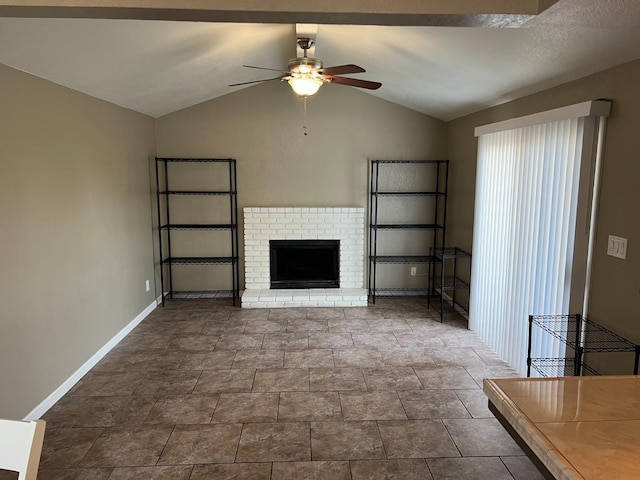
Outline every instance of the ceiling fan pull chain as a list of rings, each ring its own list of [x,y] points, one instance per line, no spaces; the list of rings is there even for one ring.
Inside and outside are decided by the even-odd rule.
[[[307,136],[308,135],[306,123],[307,117],[307,97],[303,97],[303,107],[304,111],[303,124],[303,131],[304,136]]]

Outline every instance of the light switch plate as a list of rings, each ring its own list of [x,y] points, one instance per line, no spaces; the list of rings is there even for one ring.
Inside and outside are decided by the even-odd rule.
[[[609,235],[608,240],[607,254],[621,259],[626,259],[627,245],[627,239],[625,238]]]

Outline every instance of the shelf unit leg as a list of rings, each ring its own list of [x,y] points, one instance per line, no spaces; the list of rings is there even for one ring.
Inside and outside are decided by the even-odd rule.
[[[532,335],[533,319],[533,315],[529,315],[528,337],[527,364],[527,373],[526,375],[528,379],[531,375],[531,364],[532,342]]]

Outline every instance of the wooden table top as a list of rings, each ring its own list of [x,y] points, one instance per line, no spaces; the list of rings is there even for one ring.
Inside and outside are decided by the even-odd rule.
[[[484,379],[484,391],[493,405],[556,479],[610,480],[640,480],[640,376],[602,376],[596,377],[531,378]]]

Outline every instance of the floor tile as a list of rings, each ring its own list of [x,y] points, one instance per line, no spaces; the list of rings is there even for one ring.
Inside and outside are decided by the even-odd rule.
[[[149,372],[132,393],[136,395],[145,395],[149,396],[156,395],[172,395],[191,394],[202,372],[200,371],[191,371],[185,370],[183,371]]]
[[[300,369],[288,368],[286,369],[257,369],[253,389],[254,392],[271,392],[294,391],[309,391],[309,369]]]
[[[471,376],[467,372],[464,367],[456,366],[447,366],[445,367],[421,368],[415,368],[416,374],[426,389],[469,389],[480,388]]]
[[[376,422],[370,421],[347,421],[343,422],[311,422],[311,435],[312,457],[314,461],[321,460],[379,459],[385,458],[385,452]]]
[[[186,356],[186,352],[182,351],[166,351],[144,351],[135,356],[131,362],[128,370],[145,372],[148,371],[163,371],[175,370],[179,368]]]
[[[361,307],[344,308],[344,313],[346,320],[356,319],[365,319],[384,318],[381,312],[380,312],[371,306],[363,306]]]
[[[396,348],[380,348],[379,351],[382,356],[384,364],[389,367],[396,366],[427,367],[431,367],[435,365],[427,350],[422,348],[402,347],[398,347]]]
[[[398,394],[409,419],[426,419],[449,418],[469,418],[470,416],[467,410],[453,390],[415,390],[411,391],[399,391]]]
[[[340,392],[340,397],[343,413],[344,420],[403,420],[407,419],[406,413],[396,392],[379,391],[369,392],[345,391],[347,392]]]
[[[310,436],[310,423],[302,422],[300,423],[253,423],[245,424],[242,430],[236,458],[236,462],[301,461],[311,461]]]
[[[342,319],[346,318],[343,308],[329,308],[319,307],[315,308],[307,308],[307,319],[318,319],[325,320],[338,319]]]
[[[383,332],[390,333],[411,332],[411,328],[405,320],[401,318],[367,318],[367,323],[371,333],[381,333]]]
[[[476,418],[472,419],[448,419],[443,422],[457,446],[463,456],[499,456],[522,455],[522,451],[506,431],[495,418]]]
[[[392,333],[354,333],[352,335],[354,346],[360,348],[376,348],[381,347],[383,348],[396,347],[400,346],[394,334]]]
[[[367,368],[363,369],[363,373],[368,390],[409,390],[422,389],[423,387],[420,381],[411,367],[386,367],[382,368]]]
[[[398,342],[401,347],[412,348],[441,348],[446,346],[439,337],[421,334],[417,334],[413,331],[394,332]]]
[[[290,333],[311,332],[328,332],[328,324],[326,319],[302,318],[297,318],[293,319],[289,319],[287,322],[286,332]]]
[[[455,390],[456,394],[470,414],[474,418],[490,418],[494,417],[488,407],[488,399],[482,390]]]
[[[344,347],[342,348],[353,347],[353,342],[351,333],[337,333],[315,332],[311,332],[309,335],[309,348],[337,348]]]
[[[200,465],[194,465],[190,480],[271,480],[271,463],[244,463],[240,464],[236,463],[234,464],[222,464]]]
[[[103,468],[51,469],[41,469],[38,472],[37,480],[108,480],[113,470],[112,468]],[[16,475],[8,478],[6,480],[17,480],[17,473]],[[4,480],[6,479],[0,475],[0,479]]]
[[[74,391],[74,395],[79,396],[108,396],[131,395],[145,377],[145,372],[129,372],[104,373],[96,374],[89,372],[82,380],[81,386]]]
[[[428,350],[431,357],[437,366],[453,366],[462,367],[469,366],[484,365],[481,359],[471,347],[453,348],[444,347],[446,348],[432,348]]]
[[[285,352],[284,367],[287,368],[300,368],[323,367],[330,368],[334,367],[333,352],[331,349],[309,349],[307,350],[289,350]]]
[[[286,349],[299,350],[308,348],[308,334],[304,332],[302,333],[269,333],[265,334],[262,348],[269,349]]]
[[[269,318],[267,319],[248,319],[245,329],[243,333],[245,334],[268,333],[285,332],[287,324],[287,320],[283,319],[275,319]]]
[[[432,478],[426,463],[423,459],[408,460],[359,460],[351,461],[351,468],[352,480],[431,480]]]
[[[233,363],[236,354],[236,350],[217,350],[211,352],[189,353],[186,354],[179,368],[181,370],[196,370],[219,369],[230,369]]]
[[[351,332],[364,333],[369,332],[369,325],[365,318],[353,318],[341,319],[328,319],[328,325],[330,333],[353,333]]]
[[[233,310],[228,320],[234,321],[241,320],[249,321],[247,320],[267,320],[270,314],[270,310],[263,308],[259,308],[257,309],[247,309]]]
[[[501,459],[515,480],[543,480],[543,476],[527,456],[521,455],[523,456],[509,456],[501,457]]]
[[[80,466],[85,467],[147,466],[156,464],[171,433],[172,427],[159,426],[155,427],[140,427],[131,429],[115,428],[103,432],[81,461]]]
[[[215,394],[212,395],[188,395],[166,396],[159,398],[144,420],[145,424],[169,425],[182,424],[209,424],[218,401],[219,395]]]
[[[518,377],[518,374],[511,368],[507,366],[497,365],[485,366],[487,365],[478,365],[474,366],[470,366],[466,367],[467,372],[471,375],[480,388],[482,388],[484,378],[511,378]]]
[[[378,422],[380,432],[388,458],[420,458],[443,457],[457,457],[461,455],[440,420],[409,420],[405,421],[384,421]]]
[[[227,300],[169,300],[149,316],[45,414],[48,424],[39,479],[94,480],[141,478],[277,480],[288,479],[432,479],[429,466],[435,471],[487,471],[497,480],[507,469],[516,480],[539,478],[523,452],[509,448],[510,439],[497,423],[455,423],[475,420],[491,422],[479,381],[487,375],[502,376],[505,364],[477,338],[453,312],[442,325],[421,298],[378,298],[375,306],[347,308],[240,309]]]
[[[246,321],[222,321],[216,320],[214,321],[209,321],[205,322],[201,332],[202,335],[216,335],[216,336],[224,334],[243,334],[246,326]]]
[[[205,322],[206,321],[194,318],[183,318],[179,317],[171,320],[163,321],[150,324],[142,324],[138,327],[142,332],[146,328],[162,334],[201,334]]]
[[[47,428],[45,432],[45,437],[42,450],[40,464],[40,468],[69,468],[77,466],[88,451],[103,433],[103,429],[99,428]]]
[[[168,351],[174,351],[178,350],[183,351],[211,351],[214,349],[219,337],[211,335],[175,335],[168,346]]]
[[[136,354],[135,352],[121,352],[119,353],[111,351],[94,366],[91,371],[94,373],[105,373],[122,372],[127,370],[131,362],[134,358]]]
[[[193,468],[191,464],[186,466],[164,466],[142,467],[126,467],[114,468],[113,472],[108,480],[136,480],[140,479],[151,480],[189,480]]]
[[[142,324],[132,332],[119,343],[115,349],[110,352],[110,354],[122,353],[126,352],[129,353],[133,352],[137,354],[142,351],[150,349],[153,350],[166,350],[172,338],[171,335],[165,335],[157,333],[144,333],[139,329],[146,324]]]
[[[242,424],[213,424],[211,425],[176,425],[158,461],[158,465],[196,464],[215,463],[226,463],[235,461],[238,442],[242,428]]]
[[[253,385],[255,374],[255,369],[235,369],[231,370],[207,370],[203,371],[197,383],[193,392],[197,394],[210,393],[229,393],[250,392]]]
[[[351,480],[349,466],[349,462],[345,461],[334,462],[324,461],[314,461],[312,462],[274,462],[271,480]]]
[[[48,429],[59,427],[111,427],[121,425],[133,426],[142,422],[156,402],[156,397],[134,396],[82,396],[66,395],[44,415]]]
[[[214,423],[245,423],[268,422],[276,422],[278,419],[278,413],[279,393],[229,393],[227,394],[221,394],[212,421]]]
[[[233,363],[232,368],[236,369],[259,368],[282,368],[284,365],[284,350],[273,350],[262,349],[258,350],[237,350]]]
[[[473,332],[469,330],[461,330],[457,332],[453,332],[449,334],[443,335],[441,337],[444,343],[448,347],[472,347],[480,345],[483,343],[477,335]]]
[[[380,353],[377,348],[355,348],[351,349],[334,349],[333,352],[335,367],[381,368],[385,366]]]
[[[474,351],[483,361],[486,365],[506,366],[506,363],[501,357],[482,342],[479,346],[472,346]]]
[[[310,368],[310,391],[334,391],[355,390],[359,391],[366,390],[366,385],[362,371],[362,369],[354,368]]]
[[[281,392],[278,410],[278,422],[285,422],[335,421],[342,420],[342,411],[340,402],[340,398],[337,392]]]
[[[268,319],[273,320],[279,320],[302,319],[307,319],[307,308],[279,308],[277,309],[271,309],[269,312]]]
[[[446,458],[428,459],[427,462],[431,471],[434,480],[457,480],[461,479],[470,480],[513,480],[512,476],[498,457],[469,457],[465,458]]]
[[[216,345],[216,350],[227,350],[250,349],[257,349],[261,348],[264,337],[264,334],[222,334],[219,339]]]

